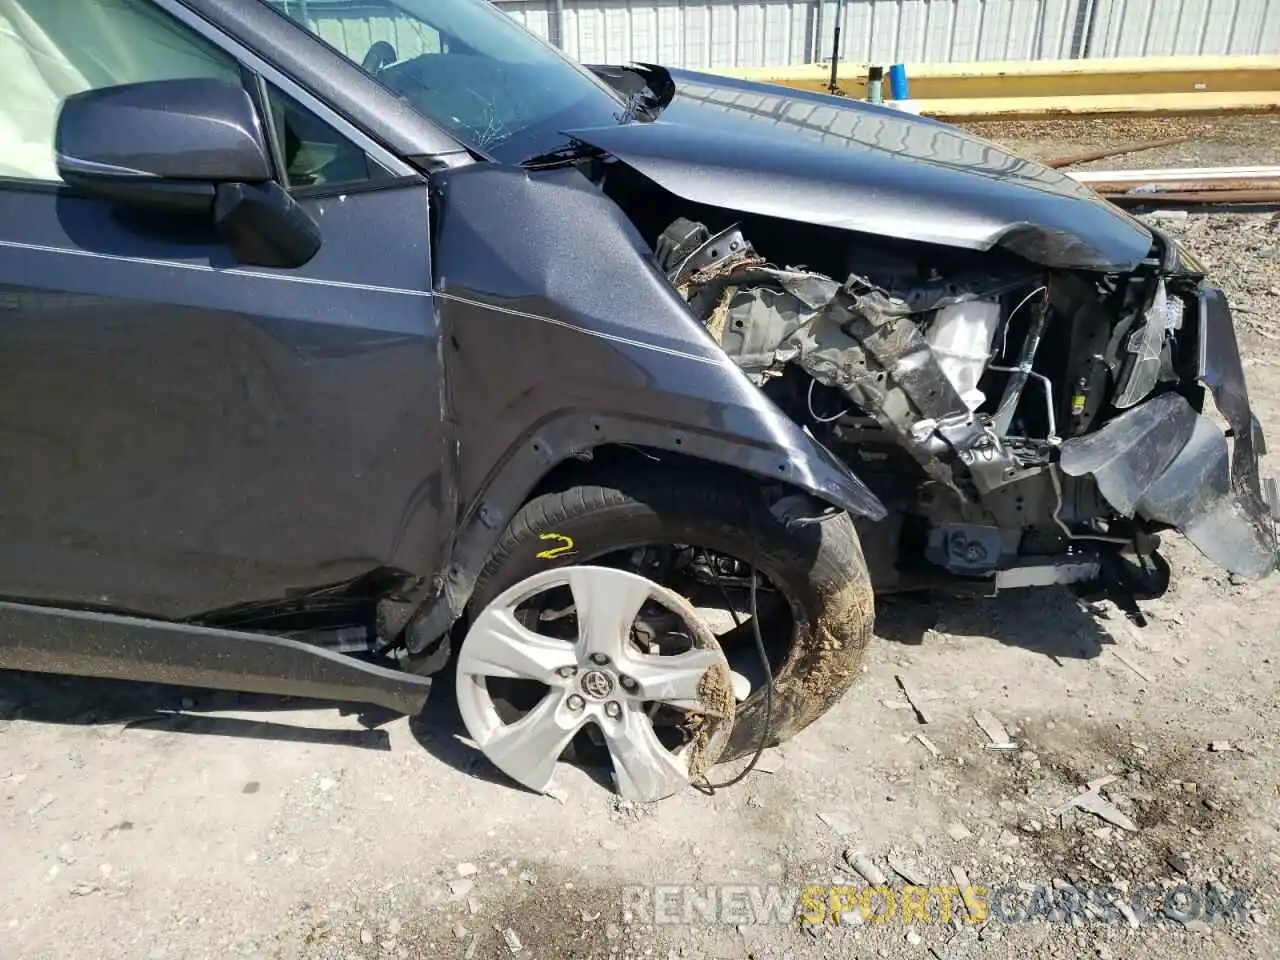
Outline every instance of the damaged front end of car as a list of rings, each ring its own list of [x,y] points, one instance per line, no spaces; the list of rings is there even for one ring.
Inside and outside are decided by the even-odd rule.
[[[1159,595],[1167,585],[1168,569],[1157,553],[1159,531],[1176,527],[1210,559],[1240,577],[1263,577],[1276,566],[1276,533],[1258,469],[1263,433],[1250,407],[1226,298],[1178,259],[1178,250],[1157,236],[1156,255],[1124,275],[1038,268],[1018,258],[941,256],[931,265],[904,252],[866,251],[869,269],[841,278],[772,264],[735,225],[714,234],[703,224],[679,218],[656,244],[660,265],[723,349],[787,411],[853,467],[896,515],[895,542],[882,549],[877,581],[882,590],[964,583],[981,588],[1068,583],[1102,586],[1134,599]],[[1225,420],[1225,431],[1204,411],[1206,391]]]
[[[574,142],[592,152],[591,177],[627,214],[654,249],[656,263],[718,344],[777,405],[863,480],[889,511],[887,519],[858,521],[873,581],[880,592],[936,587],[988,593],[1000,588],[1063,584],[1129,601],[1157,596],[1168,586],[1169,567],[1158,553],[1160,532],[1177,528],[1212,561],[1241,577],[1263,577],[1277,565],[1272,487],[1258,475],[1263,434],[1252,412],[1227,300],[1185,250],[1068,177],[939,122],[848,100],[656,67],[633,68],[630,83],[663,92],[659,121],[573,131]]]

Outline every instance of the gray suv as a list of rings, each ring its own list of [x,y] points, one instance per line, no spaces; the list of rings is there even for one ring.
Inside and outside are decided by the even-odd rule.
[[[872,625],[873,593],[925,589],[975,593],[1059,583],[1135,606],[1168,585],[1158,534],[1176,529],[1231,572],[1262,577],[1276,566],[1275,533],[1229,306],[1189,253],[1067,178],[946,125],[869,105],[644,64],[579,66],[480,0],[4,0],[0,15],[0,349],[0,667],[366,701],[414,713],[445,666],[478,746],[521,783],[542,790],[565,749],[607,753],[625,794],[658,797],[713,763],[788,737],[820,716],[852,683]],[[1211,395],[1228,431],[1205,414]]]

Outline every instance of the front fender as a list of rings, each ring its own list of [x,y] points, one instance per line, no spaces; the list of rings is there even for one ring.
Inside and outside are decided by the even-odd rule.
[[[792,484],[854,514],[879,518],[885,511],[873,494],[843,465],[764,396],[697,321],[657,267],[645,243],[618,207],[574,168],[539,173],[476,164],[438,177],[436,300],[442,328],[447,411],[457,442],[457,503],[465,516],[516,458],[514,452],[539,432],[547,446],[537,452],[545,465],[603,442],[637,443],[699,456]]]

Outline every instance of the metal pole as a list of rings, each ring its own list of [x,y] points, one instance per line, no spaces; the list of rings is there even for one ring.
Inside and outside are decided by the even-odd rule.
[[[554,0],[554,26],[552,32],[552,41],[555,46],[563,50],[564,48],[563,35],[564,13],[564,4],[563,0]]]
[[[833,34],[833,44],[831,58],[831,65],[829,85],[829,93],[839,93],[838,80],[838,65],[840,50],[841,24],[843,19],[843,12],[844,0],[836,0],[836,5]]]
[[[1077,59],[1081,58],[1088,44],[1094,13],[1094,0],[1079,0],[1076,9],[1076,19],[1073,25],[1071,47],[1069,53],[1071,59]]]

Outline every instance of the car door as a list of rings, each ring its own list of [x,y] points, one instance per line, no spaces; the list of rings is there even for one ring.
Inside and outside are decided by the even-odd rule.
[[[410,167],[282,74],[272,75],[237,42],[164,0],[0,0],[0,84],[10,93],[0,104],[0,595],[39,602],[126,610],[169,618],[191,617],[241,604],[269,601],[387,571],[420,578],[436,561],[442,458],[435,313],[430,292],[428,187]],[[71,93],[123,83],[201,77],[242,82],[257,101],[280,180],[319,223],[323,246],[310,262],[294,270],[236,263],[204,217],[145,212],[78,193],[59,180],[53,142],[58,103]]]

